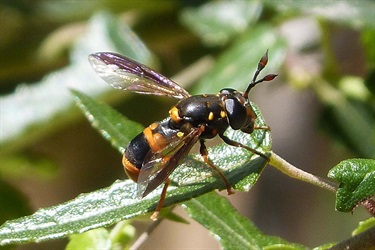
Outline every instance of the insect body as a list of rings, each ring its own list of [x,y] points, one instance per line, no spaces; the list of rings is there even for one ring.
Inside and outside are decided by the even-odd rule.
[[[217,95],[198,95],[192,96],[175,82],[145,66],[126,57],[113,53],[104,52],[89,55],[89,61],[98,74],[102,78],[115,88],[143,94],[161,95],[181,99],[178,103],[170,109],[168,118],[160,122],[156,122],[147,127],[129,143],[124,153],[122,162],[126,173],[133,181],[137,182],[138,195],[143,198],[164,182],[165,184],[157,207],[150,219],[156,219],[163,205],[167,188],[170,182],[169,176],[199,140],[200,146],[200,152],[205,163],[215,170],[225,183],[228,194],[233,194],[231,186],[225,177],[208,158],[208,153],[204,140],[213,138],[217,135],[230,145],[244,148],[268,160],[266,155],[238,142],[232,140],[223,134],[229,126],[235,130],[240,130],[249,134],[255,129],[270,129],[266,127],[259,127],[255,125],[256,115],[249,102],[248,95],[252,87],[261,82],[273,80],[278,75],[270,74],[257,81],[257,76],[266,65],[268,60],[267,52],[261,59],[253,78],[244,93],[228,88],[222,89]]]

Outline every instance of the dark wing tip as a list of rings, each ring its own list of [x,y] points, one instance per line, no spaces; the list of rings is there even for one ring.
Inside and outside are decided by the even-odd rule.
[[[91,65],[93,66],[95,65],[104,63],[105,61],[104,62],[102,55],[104,54],[101,52],[97,53],[93,53],[88,56],[88,59]]]
[[[117,59],[125,59],[125,57],[115,53],[109,52],[95,52],[97,53],[93,53],[88,56],[90,62],[97,60],[104,62],[106,64],[115,64]],[[126,59],[128,59],[127,57]]]
[[[103,60],[106,56],[107,53],[105,52],[99,52],[95,53],[92,53],[88,56],[90,60],[90,58],[95,58],[99,60]]]

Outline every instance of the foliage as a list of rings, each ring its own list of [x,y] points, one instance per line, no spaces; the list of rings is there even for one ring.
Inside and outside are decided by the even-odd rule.
[[[201,65],[199,58],[210,55],[212,68],[189,89],[189,93],[214,93],[229,84],[232,88],[243,90],[263,53],[268,49],[271,57],[266,72],[276,72],[285,77],[293,88],[313,91],[322,106],[321,127],[332,140],[346,148],[346,159],[331,169],[327,175],[339,184],[336,194],[336,210],[349,212],[366,200],[372,202],[375,195],[374,176],[375,141],[374,54],[375,29],[373,17],[374,1],[331,1],[327,2],[287,0],[283,1],[209,1],[198,6],[185,6],[183,1],[167,1],[163,5],[147,0],[138,5],[131,2],[87,1],[78,4],[43,1],[32,3],[2,3],[0,10],[4,29],[0,41],[1,64],[0,130],[0,208],[2,221],[10,219],[0,227],[0,244],[36,242],[70,236],[69,249],[100,246],[104,249],[129,246],[135,237],[134,228],[128,223],[155,209],[160,189],[141,200],[135,198],[135,184],[128,180],[115,182],[106,188],[99,188],[62,204],[39,210],[32,215],[23,217],[31,211],[26,198],[7,181],[35,175],[43,181],[58,175],[58,163],[33,149],[34,144],[40,143],[81,120],[82,115],[73,105],[77,103],[94,128],[120,152],[133,137],[142,130],[142,114],[127,113],[126,117],[96,99],[106,100],[113,103],[126,102],[129,110],[136,106],[120,93],[111,89],[97,77],[87,61],[87,54],[99,51],[116,51],[152,67],[170,66],[165,75],[175,73],[191,64]],[[235,209],[227,200],[211,191],[225,187],[202,162],[199,156],[192,153],[172,175],[173,185],[169,190],[165,205],[182,204],[190,216],[210,231],[224,248],[252,249],[305,249],[302,245],[291,243],[283,239],[265,235]],[[208,149],[213,162],[222,170],[236,190],[249,191],[258,180],[266,164],[262,158],[256,157],[246,151],[221,144]],[[360,74],[344,71],[331,39],[337,29],[351,30],[361,37],[358,67],[366,69]],[[320,37],[295,46],[279,34],[284,24],[304,16],[315,21],[320,32]],[[273,156],[270,132],[257,131],[249,136],[230,130],[226,134],[232,138]],[[298,59],[311,55],[311,51],[319,51],[325,58],[318,70],[299,65]],[[357,228],[356,233],[373,230],[373,221],[369,220]],[[166,218],[185,221],[166,209]],[[291,170],[279,169],[291,176],[306,181]],[[261,125],[266,123],[258,108],[254,104]],[[173,18],[179,20],[188,30],[169,21]],[[191,72],[186,80],[193,79],[199,73]],[[152,52],[145,46],[143,40],[152,48]],[[172,54],[178,54],[177,58],[168,59]],[[323,250],[334,244],[319,247]],[[114,223],[119,223],[113,228],[107,228]]]
[[[341,184],[337,192],[336,209],[339,211],[348,212],[353,210],[353,209],[359,202],[368,197],[372,197],[375,192],[375,160],[367,159],[350,159],[339,163],[339,164],[330,170],[328,176],[336,180]]]

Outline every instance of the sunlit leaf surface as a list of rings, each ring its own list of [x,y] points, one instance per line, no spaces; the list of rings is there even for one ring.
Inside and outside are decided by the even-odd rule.
[[[288,242],[280,238],[265,235],[254,226],[247,218],[243,216],[237,211],[234,208],[226,198],[222,197],[215,193],[212,192],[207,194],[183,203],[187,211],[192,218],[197,221],[213,233],[220,243],[223,249],[265,249],[266,247],[272,249],[308,249],[300,245],[288,243]]]
[[[52,73],[43,78],[40,82],[33,84],[19,85],[14,93],[0,97],[1,116],[0,117],[1,130],[0,137],[0,145],[2,148],[2,154],[11,149],[31,142],[34,137],[45,135],[53,131],[65,122],[71,118],[71,109],[73,102],[67,87],[75,88],[95,96],[108,92],[111,88],[100,79],[94,72],[87,60],[88,54],[99,51],[116,51],[124,54],[144,63],[150,62],[151,58],[151,54],[143,44],[131,30],[122,23],[120,24],[112,15],[102,13],[93,17],[89,23],[87,31],[76,43],[71,53],[71,64],[67,67]]]
[[[350,159],[341,162],[328,172],[328,176],[340,182],[339,188],[336,194],[336,210],[344,212],[350,212],[361,200],[375,196],[375,160],[369,159]]]
[[[82,194],[75,199],[53,207],[41,209],[32,215],[15,220],[6,222],[0,229],[0,244],[46,240],[63,237],[71,234],[84,232],[91,229],[110,225],[119,221],[137,216],[154,210],[159,198],[160,188],[154,191],[143,199],[138,199],[136,195],[136,184],[131,180],[115,182],[112,186],[86,194]],[[226,185],[203,162],[200,156],[190,154],[171,176],[173,184],[169,189],[165,205],[167,206],[178,203],[211,191],[215,189],[224,189]],[[257,156],[252,158],[253,154],[247,151],[222,144],[209,149],[209,156],[213,161],[223,172],[234,187],[243,190],[248,190],[253,186],[267,162],[262,158]],[[78,103],[95,128],[121,152],[130,137],[134,135],[139,128],[135,123],[124,118],[109,107],[77,91],[72,91]],[[231,138],[253,147],[260,151],[265,152],[270,151],[271,141],[269,132],[259,130],[249,135],[245,135],[241,132],[229,130],[227,135]],[[264,122],[258,109],[254,107],[259,119],[258,124],[263,126]]]

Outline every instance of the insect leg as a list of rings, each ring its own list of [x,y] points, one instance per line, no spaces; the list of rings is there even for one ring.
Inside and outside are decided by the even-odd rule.
[[[158,218],[158,216],[163,206],[167,191],[167,189],[170,183],[170,179],[168,178],[167,178],[164,185],[159,201],[154,213],[151,215],[150,219],[156,221]]]
[[[222,138],[224,142],[231,146],[240,147],[250,151],[255,154],[259,155],[260,156],[266,160],[269,161],[269,157],[266,155],[254,149],[242,144],[238,142],[234,141],[222,134],[219,134],[220,138]]]
[[[267,131],[271,131],[271,128],[268,126],[259,126],[255,125],[254,128],[255,129],[263,130]]]
[[[217,172],[225,183],[228,195],[234,194],[234,192],[232,189],[230,184],[227,179],[221,172],[208,158],[208,153],[205,143],[204,145],[204,140],[200,140],[200,153],[202,156],[204,160],[204,162]]]

